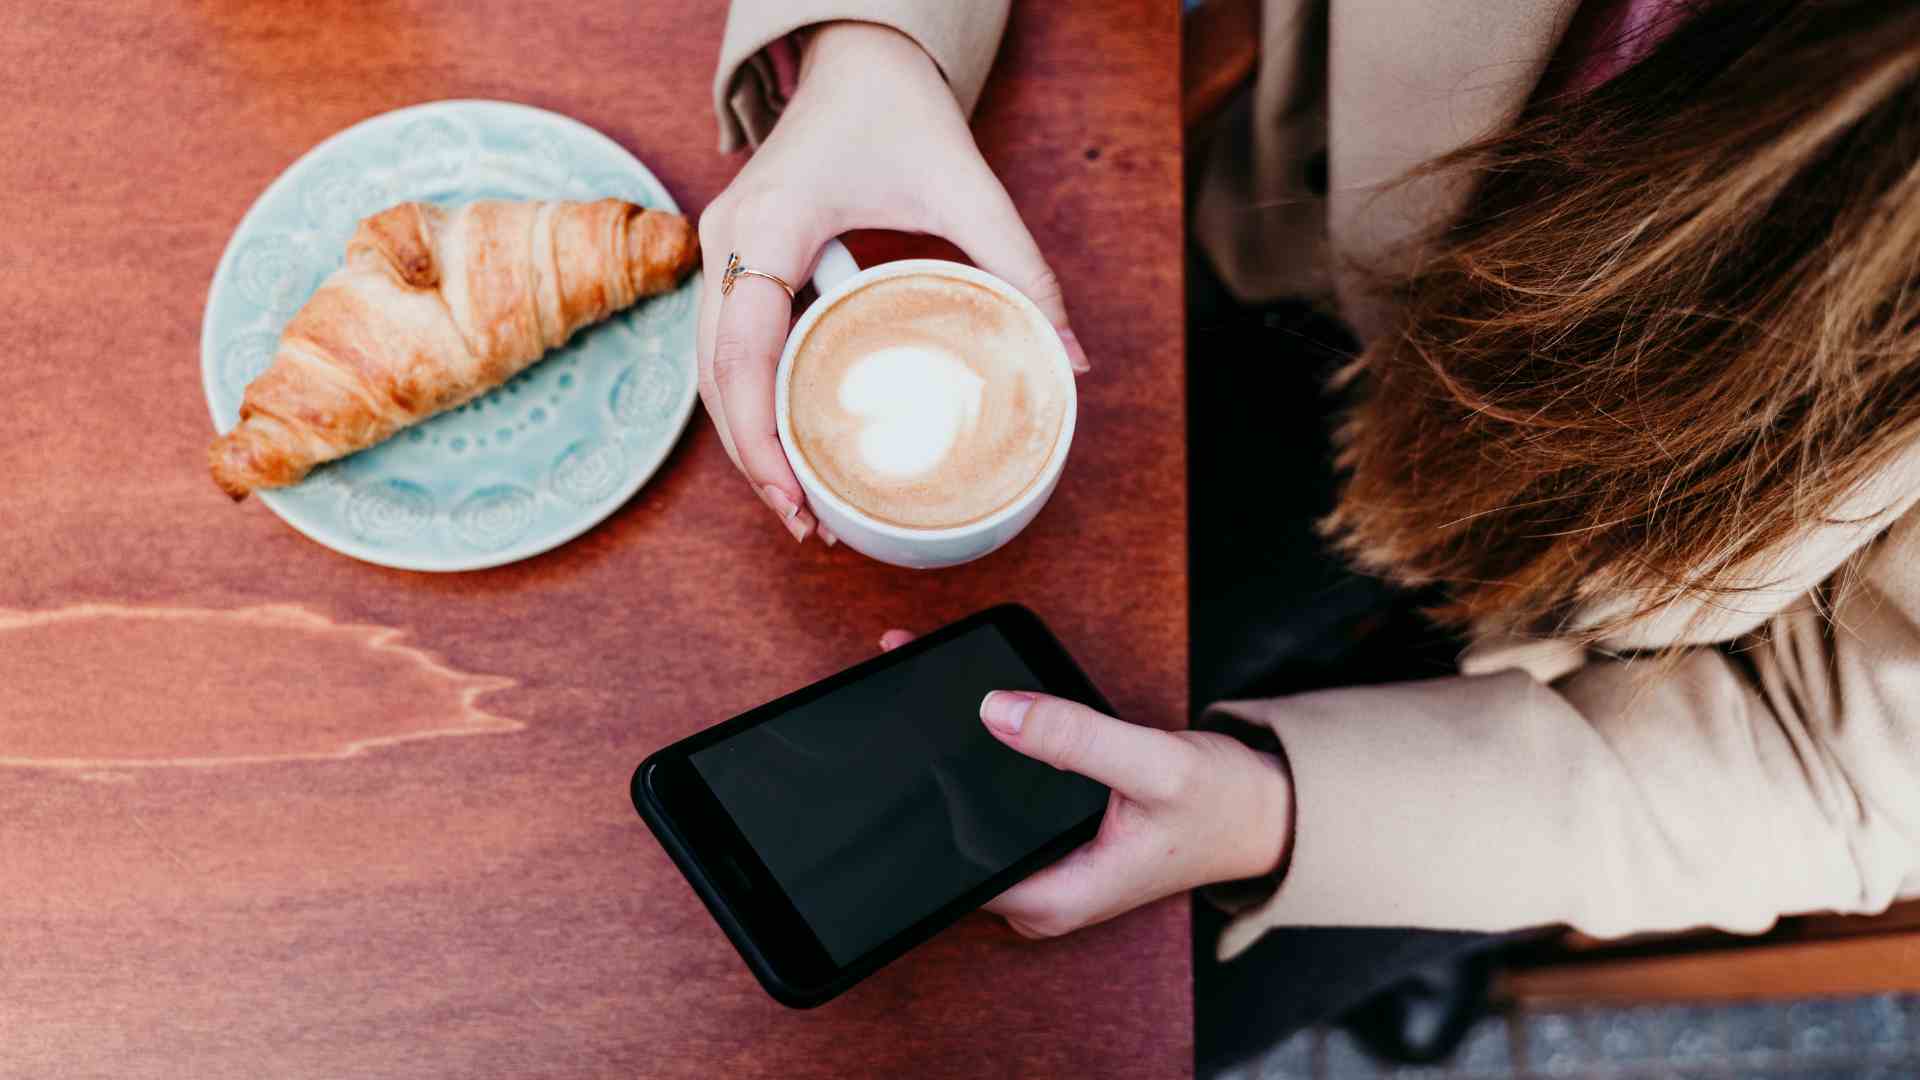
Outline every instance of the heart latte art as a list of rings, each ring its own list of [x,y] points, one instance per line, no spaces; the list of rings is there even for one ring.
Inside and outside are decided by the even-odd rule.
[[[965,525],[984,518],[1020,499],[1042,474],[1059,436],[1072,390],[1049,326],[1027,309],[975,282],[933,273],[915,273],[877,280],[842,297],[813,324],[793,358],[789,387],[789,420],[796,448],[824,484],[851,505],[875,519],[910,528],[935,529]]]

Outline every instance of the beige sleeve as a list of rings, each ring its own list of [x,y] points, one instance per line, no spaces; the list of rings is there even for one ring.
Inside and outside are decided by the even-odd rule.
[[[1599,937],[1702,926],[1758,933],[1783,914],[1813,911],[1878,912],[1898,897],[1920,893],[1920,512],[1910,512],[1865,552],[1859,582],[1838,598],[1823,590],[1731,646],[1695,648],[1670,672],[1614,660],[1590,665],[1548,687],[1519,671],[1382,687],[1347,689],[1220,707],[1232,716],[1272,726],[1285,750],[1297,787],[1298,829],[1288,874],[1270,899],[1236,917],[1218,944],[1222,957],[1236,954],[1274,925],[1380,925],[1497,930],[1563,922]]]
[[[721,151],[728,152],[762,141],[786,104],[763,51],[769,44],[802,28],[831,21],[862,21],[888,26],[914,39],[940,67],[965,113],[970,115],[980,95],[1004,31],[1011,0],[735,0],[731,3],[714,84],[715,107],[719,122]]]

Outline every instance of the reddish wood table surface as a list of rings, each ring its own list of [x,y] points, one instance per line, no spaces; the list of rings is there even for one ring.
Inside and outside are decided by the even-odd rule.
[[[368,115],[420,101],[471,96],[522,101],[575,115],[638,153],[687,207],[702,207],[740,164],[716,154],[708,86],[723,19],[721,3],[99,3],[8,6],[0,38],[0,388],[0,989],[0,1076],[1061,1075],[1169,1077],[1191,1068],[1190,986],[1185,902],[1166,902],[1057,943],[1026,944],[984,916],[970,919],[823,1010],[789,1013],[764,997],[627,805],[629,771],[650,749],[866,656],[887,625],[934,625],[1006,597],[1026,601],[1050,620],[1125,714],[1171,724],[1187,699],[1176,4],[1021,4],[978,122],[981,140],[1062,276],[1096,372],[1085,380],[1076,453],[1050,509],[1005,551],[963,570],[915,575],[787,540],[735,476],[701,415],[658,477],[609,521],[554,553],[496,571],[441,577],[368,567],[303,540],[259,504],[230,506],[206,479],[197,333],[210,275],[230,232],[263,186],[316,141]]]

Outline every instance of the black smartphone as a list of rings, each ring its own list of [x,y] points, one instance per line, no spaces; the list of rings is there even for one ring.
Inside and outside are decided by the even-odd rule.
[[[990,689],[1035,690],[1113,711],[1053,635],[1024,607],[1006,604],[975,615],[667,747],[642,762],[631,782],[633,804],[765,988],[778,1001],[798,1009],[821,1004],[1096,834],[1109,792],[1103,785],[1025,757],[995,740],[980,724],[978,705]]]

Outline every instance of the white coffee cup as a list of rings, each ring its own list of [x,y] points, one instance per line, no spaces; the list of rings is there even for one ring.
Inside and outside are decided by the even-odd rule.
[[[841,243],[832,240],[823,252],[812,278],[819,295],[789,332],[776,375],[776,418],[782,447],[817,519],[846,545],[883,563],[918,569],[948,567],[978,559],[1008,543],[1030,523],[1052,495],[1063,469],[1074,432],[1077,410],[1074,376],[1067,351],[1039,307],[1007,282],[974,267],[942,259],[910,259],[883,263],[861,270]],[[1051,342],[1051,362],[1056,364],[1067,388],[1066,406],[1057,440],[1036,481],[1012,503],[977,521],[948,528],[913,528],[879,520],[851,505],[823,482],[797,449],[790,418],[790,379],[795,355],[815,323],[842,297],[875,281],[911,274],[932,274],[958,279],[990,289],[1024,311],[1047,330],[1042,339]]]

